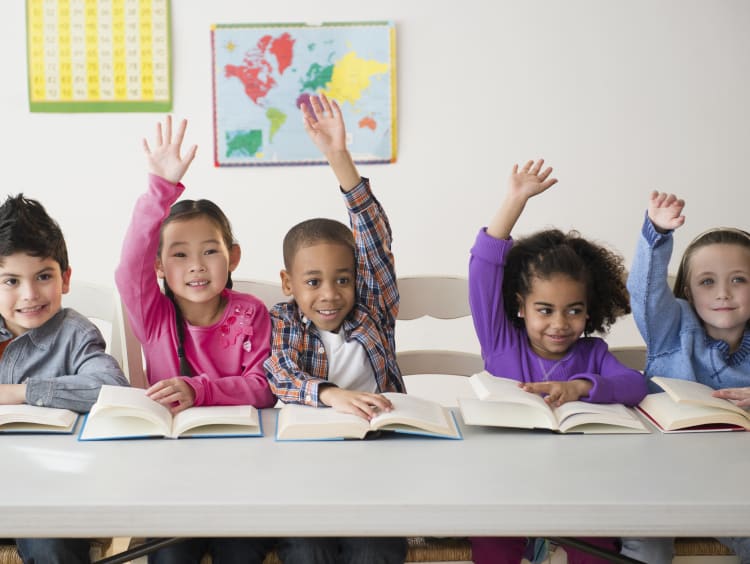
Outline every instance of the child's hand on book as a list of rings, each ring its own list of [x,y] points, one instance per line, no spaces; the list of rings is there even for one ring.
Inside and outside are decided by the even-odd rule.
[[[323,388],[319,393],[319,397],[322,403],[331,407],[338,411],[353,414],[363,418],[369,421],[381,412],[387,411],[391,411],[393,407],[390,401],[385,397],[380,394],[348,390],[329,385]]]
[[[168,379],[159,381],[146,390],[146,394],[148,397],[170,409],[170,412],[174,415],[194,405],[195,399],[195,393],[192,387],[184,381],[183,377],[175,377]]]
[[[0,384],[0,405],[16,405],[26,403],[26,384]]]
[[[547,404],[553,407],[558,407],[566,402],[575,401],[588,394],[591,389],[593,384],[587,380],[581,379],[575,379],[563,382],[557,381],[519,384],[519,386],[527,392],[539,394],[543,396]]]
[[[714,391],[712,395],[716,397],[734,401],[737,406],[742,407],[750,407],[750,387],[744,387],[740,388],[727,388]]]

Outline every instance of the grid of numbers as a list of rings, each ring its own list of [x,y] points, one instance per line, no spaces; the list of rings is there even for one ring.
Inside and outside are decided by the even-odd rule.
[[[27,0],[29,87],[30,107],[32,111],[167,111],[171,109],[169,0]]]

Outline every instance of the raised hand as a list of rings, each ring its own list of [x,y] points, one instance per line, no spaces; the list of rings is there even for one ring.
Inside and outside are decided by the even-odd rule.
[[[684,224],[685,216],[681,214],[685,205],[685,201],[676,197],[674,194],[669,194],[655,191],[651,193],[648,210],[648,216],[657,231],[664,232],[676,229]]]
[[[180,155],[181,148],[188,120],[182,120],[173,137],[171,116],[166,116],[164,128],[161,123],[157,123],[156,134],[153,149],[144,137],[143,146],[148,160],[149,172],[165,179],[175,184],[181,180],[195,156],[197,149],[197,145],[191,146],[184,156]]]
[[[309,96],[310,105],[304,104],[300,106],[302,111],[304,127],[311,139],[328,161],[343,190],[348,192],[359,184],[361,178],[346,147],[346,134],[345,125],[341,111],[336,101],[329,101],[323,93],[319,96]]]
[[[304,127],[310,138],[322,153],[327,156],[332,152],[341,151],[346,151],[346,135],[345,126],[340,108],[335,100],[329,101],[323,93],[318,96],[309,96],[310,108],[305,104],[301,105]]]
[[[503,203],[490,222],[487,228],[487,234],[498,239],[507,239],[524,208],[528,199],[547,190],[557,182],[557,178],[550,178],[553,169],[549,167],[542,171],[544,160],[540,158],[537,162],[531,160],[519,169],[518,164],[514,165],[509,181],[508,189]]]
[[[528,198],[532,197],[545,191],[557,182],[557,178],[549,178],[553,168],[547,167],[543,172],[541,169],[544,163],[544,159],[540,159],[536,161],[530,160],[519,170],[518,164],[514,165],[509,181],[509,193],[517,195],[524,196]]]

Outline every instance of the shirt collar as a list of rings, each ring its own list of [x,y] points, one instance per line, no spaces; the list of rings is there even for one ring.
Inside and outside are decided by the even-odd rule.
[[[50,347],[50,337],[57,333],[62,323],[65,315],[62,307],[56,314],[41,326],[30,330],[18,337],[19,338],[27,337],[36,347],[46,350]],[[5,341],[13,338],[12,333],[7,329],[4,319],[0,317],[0,341]]]

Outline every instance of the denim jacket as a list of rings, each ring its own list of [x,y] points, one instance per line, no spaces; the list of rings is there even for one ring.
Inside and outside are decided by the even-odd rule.
[[[668,267],[673,247],[672,232],[658,233],[647,216],[638,242],[632,267],[627,282],[634,319],[647,347],[647,360],[645,371],[646,377],[661,376],[697,381],[713,388],[740,387],[750,386],[750,331],[746,330],[739,348],[730,354],[728,344],[724,341],[712,339],[704,330],[700,319],[687,301],[675,297],[667,282]]]
[[[105,352],[105,342],[97,327],[88,319],[72,309],[64,308],[42,325],[17,337],[7,345],[0,359],[0,384],[26,384],[26,402],[33,405],[69,409],[80,412],[87,412],[97,399],[101,385],[106,384],[128,386],[127,381],[116,360]],[[4,320],[0,319],[0,342],[14,338],[5,325]]]

